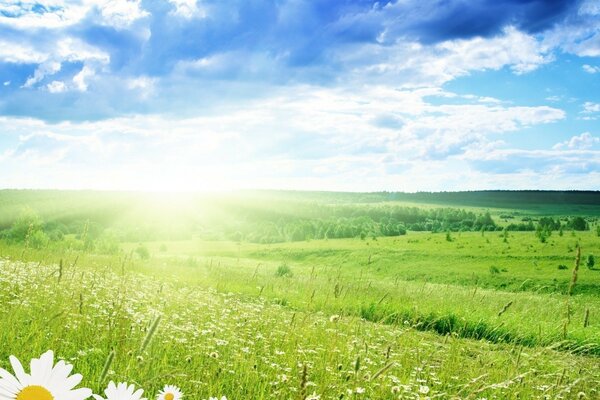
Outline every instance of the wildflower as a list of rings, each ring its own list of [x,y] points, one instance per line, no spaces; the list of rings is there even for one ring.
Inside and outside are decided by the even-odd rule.
[[[321,398],[321,396],[316,394],[316,392],[312,392],[314,393],[312,394],[308,396],[307,396],[305,400],[320,400]]]
[[[93,396],[95,400],[147,400],[146,398],[142,398],[143,393],[143,389],[138,389],[136,392],[134,384],[130,385],[126,383],[121,383],[115,384],[112,380],[105,391],[106,399],[98,395],[94,394]]]
[[[175,386],[171,385],[165,385],[164,387],[159,393],[157,397],[157,400],[179,400],[183,398],[183,394],[179,388]]]
[[[331,315],[329,319],[331,323],[335,323],[339,321],[340,320],[340,316],[336,314],[335,315]]]
[[[430,389],[429,387],[425,385],[421,385],[419,388],[419,393],[427,395],[429,393]]]
[[[25,373],[22,365],[16,357],[10,356],[10,362],[14,372],[15,376],[0,368],[0,400],[53,400],[57,399],[84,400],[92,395],[92,390],[85,388],[73,389],[80,383],[83,377],[79,374],[70,375],[73,366],[61,360],[54,365],[54,355],[52,351],[47,351],[38,359],[31,359],[31,370],[29,374]]]

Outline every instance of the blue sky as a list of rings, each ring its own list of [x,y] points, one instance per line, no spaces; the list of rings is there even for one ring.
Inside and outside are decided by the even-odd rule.
[[[374,191],[509,189],[600,189],[600,1],[576,1],[508,0],[371,1],[363,0],[154,0],[0,1],[0,187],[142,190],[219,190],[249,188]]]

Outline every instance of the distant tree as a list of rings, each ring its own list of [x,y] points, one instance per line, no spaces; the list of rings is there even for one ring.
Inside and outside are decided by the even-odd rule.
[[[561,225],[559,220],[554,220],[553,218],[549,217],[541,217],[538,223],[543,229],[552,230],[556,230],[560,229]]]
[[[22,211],[11,227],[8,235],[10,239],[21,242],[26,242],[28,238],[38,231],[42,231],[43,227],[43,222],[40,216],[34,211],[28,208]]]
[[[578,217],[574,217],[568,222],[568,226],[572,229],[578,231],[584,231],[589,229],[589,226],[587,222],[583,217],[579,216]]]
[[[595,259],[593,255],[591,253],[589,256],[588,254],[587,262],[586,264],[589,269],[593,269],[595,264]]]

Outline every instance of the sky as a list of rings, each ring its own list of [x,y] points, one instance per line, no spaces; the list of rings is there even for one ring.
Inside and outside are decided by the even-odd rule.
[[[257,189],[357,191],[436,191],[502,189],[600,190],[600,0],[399,0],[393,1],[349,0],[78,0],[0,1],[0,188],[199,191]]]

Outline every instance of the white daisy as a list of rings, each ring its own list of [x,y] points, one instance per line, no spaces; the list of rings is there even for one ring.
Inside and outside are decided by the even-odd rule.
[[[157,400],[179,400],[183,398],[183,394],[179,388],[175,386],[171,385],[165,385],[163,389],[159,393],[157,397]]]
[[[38,359],[32,359],[30,365],[30,374],[26,373],[22,365],[16,357],[10,355],[10,361],[14,375],[5,370],[0,368],[0,400],[83,400],[89,398],[92,394],[92,390],[85,388],[73,389],[82,381],[82,375],[78,374],[70,375],[74,366],[61,360],[54,365],[54,355],[52,351],[48,351]]]
[[[98,395],[94,394],[93,397],[97,400],[147,400],[146,398],[142,398],[143,393],[143,389],[138,389],[136,392],[134,384],[130,385],[126,383],[121,383],[115,384],[112,380],[108,385],[108,386],[105,390],[106,399]]]

